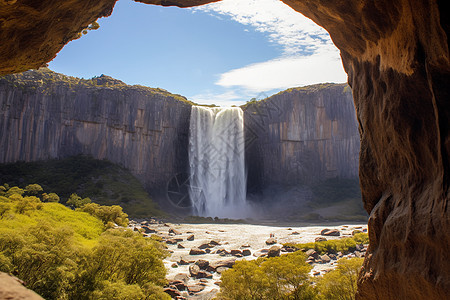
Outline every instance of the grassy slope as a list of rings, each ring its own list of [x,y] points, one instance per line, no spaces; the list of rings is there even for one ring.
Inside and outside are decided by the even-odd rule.
[[[0,183],[7,183],[11,186],[15,186],[24,187],[29,184],[35,183],[39,183],[48,193],[53,192],[57,194],[61,197],[61,202],[65,202],[70,195],[67,191],[73,191],[82,197],[90,197],[93,201],[102,205],[121,205],[126,213],[131,217],[139,217],[160,216],[164,215],[155,202],[151,199],[138,180],[126,170],[107,161],[96,160],[82,155],[59,160],[57,159],[52,160],[26,163],[22,162],[0,165]]]

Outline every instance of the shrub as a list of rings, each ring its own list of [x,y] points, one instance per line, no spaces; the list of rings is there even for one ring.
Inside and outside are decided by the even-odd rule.
[[[222,273],[221,291],[217,299],[250,299],[313,299],[317,296],[314,288],[310,285],[309,278],[309,272],[311,268],[305,261],[305,254],[301,252],[294,253],[274,258],[264,259],[260,258],[252,261],[237,261],[233,268]]]
[[[363,262],[363,258],[352,258],[350,259],[344,258],[339,260],[337,268],[324,275],[317,283],[317,288],[322,298],[329,300],[354,300],[357,287],[357,280],[358,274]]]

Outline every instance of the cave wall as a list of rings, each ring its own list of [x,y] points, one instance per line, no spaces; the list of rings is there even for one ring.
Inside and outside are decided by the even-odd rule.
[[[191,105],[182,101],[181,97],[161,90],[135,86],[129,86],[120,81],[104,76],[92,81],[70,77],[48,71],[28,71],[22,74],[11,75],[0,78],[0,163],[31,161],[65,157],[78,154],[86,154],[98,159],[106,159],[130,170],[144,185],[151,195],[159,197],[165,195],[167,182],[178,173],[186,173],[188,168],[187,151],[190,110]]]
[[[294,88],[281,92],[262,101],[250,102],[243,106],[246,143],[246,157],[249,192],[255,192],[271,186],[289,186],[310,185],[329,178],[358,178],[358,161],[360,144],[358,128],[351,90],[347,84],[320,84],[301,88]]]
[[[308,17],[327,30],[336,46],[340,49],[343,62],[353,93],[361,137],[360,166],[360,179],[364,205],[370,216],[369,225],[370,245],[359,280],[357,299],[446,299],[450,290],[450,264],[446,256],[450,249],[448,202],[449,198],[450,104],[450,57],[449,53],[450,11],[445,0],[386,0],[370,1],[348,0],[282,0],[289,6]],[[32,68],[47,62],[69,41],[91,22],[110,13],[115,0],[72,0],[63,2],[27,0],[28,1],[2,0],[0,4],[1,32],[0,75]],[[149,4],[187,6],[215,2],[206,0],[141,0]]]

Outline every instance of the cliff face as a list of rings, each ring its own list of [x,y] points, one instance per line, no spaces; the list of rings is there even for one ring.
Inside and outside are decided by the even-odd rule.
[[[351,178],[356,178],[358,173],[359,138],[355,110],[353,104],[351,90],[346,84],[324,84],[301,88],[293,88],[258,102],[251,102],[243,106],[246,140],[246,159],[248,171],[249,191],[256,190],[273,185],[304,185],[309,184],[332,177]]]
[[[168,181],[178,173],[185,173],[188,167],[187,152],[190,109],[191,105],[181,97],[162,90],[136,86],[129,86],[120,81],[104,76],[91,80],[82,80],[48,71],[28,71],[22,74],[6,76],[0,79],[0,162],[32,161],[69,156],[82,153],[90,155],[98,159],[107,159],[128,169],[141,180],[152,195],[160,195],[164,192]]]

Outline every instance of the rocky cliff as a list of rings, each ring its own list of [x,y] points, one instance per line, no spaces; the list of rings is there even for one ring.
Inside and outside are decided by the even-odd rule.
[[[250,102],[243,106],[246,141],[246,159],[248,171],[248,179],[250,191],[273,185],[295,186],[312,184],[325,179],[337,177],[344,178],[358,178],[359,136],[355,111],[353,103],[351,89],[345,84],[321,84],[300,88],[294,88],[281,92],[262,101]]]
[[[106,159],[130,170],[155,197],[163,197],[167,183],[177,173],[186,172],[188,166],[187,153],[189,122],[191,104],[183,97],[171,94],[163,90],[137,86],[129,86],[120,81],[104,75],[90,80],[84,80],[59,74],[46,69],[38,71],[28,71],[22,74],[4,76],[0,81],[0,162],[31,161],[70,156],[77,154],[87,154],[98,159]]]

